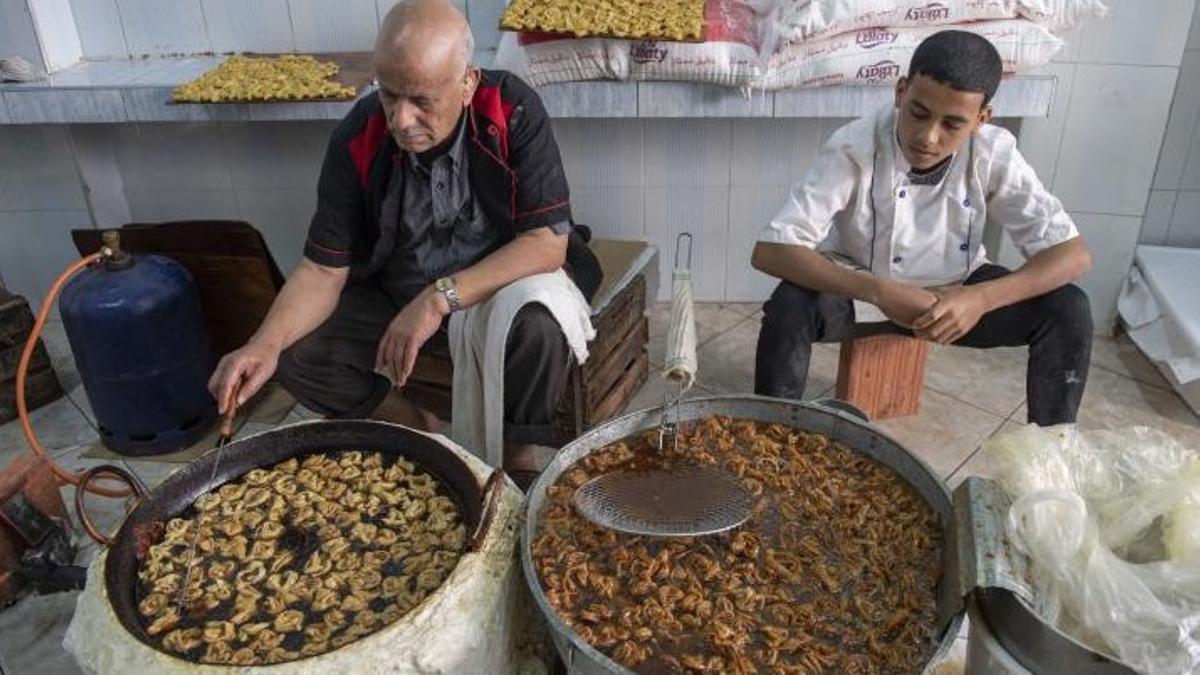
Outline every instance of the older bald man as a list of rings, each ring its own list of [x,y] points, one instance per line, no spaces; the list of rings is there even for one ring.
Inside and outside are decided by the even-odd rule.
[[[412,0],[395,5],[382,24],[373,59],[379,93],[363,98],[333,131],[318,183],[318,200],[301,263],[289,278],[259,330],[245,346],[222,359],[209,385],[224,411],[236,382],[243,381],[239,397],[243,402],[277,371],[282,384],[304,405],[332,417],[372,417],[430,429],[437,419],[405,399],[402,393],[420,351],[446,351],[446,320],[451,313],[481,302],[514,280],[564,267],[589,298],[599,283],[599,268],[571,221],[568,187],[547,114],[535,92],[509,72],[483,70],[470,64],[474,44],[466,19],[444,0]],[[554,443],[554,417],[572,359],[559,325],[541,305],[529,305],[519,312],[507,339],[505,374],[505,469],[526,483],[536,471],[531,446]]]

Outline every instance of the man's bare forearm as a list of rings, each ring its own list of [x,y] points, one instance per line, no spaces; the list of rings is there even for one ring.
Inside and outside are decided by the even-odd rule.
[[[567,235],[557,235],[549,228],[539,228],[518,236],[474,265],[453,274],[462,307],[468,307],[486,300],[503,287],[517,280],[540,273],[553,272],[564,265],[567,242]]]
[[[832,262],[811,248],[798,245],[758,242],[753,251],[751,264],[757,270],[808,289],[874,303],[877,302],[878,286],[876,278],[867,273],[849,269]]]
[[[267,345],[278,351],[284,350],[318,327],[333,313],[348,277],[348,268],[333,268],[321,266],[305,258],[288,279],[275,300],[262,324],[249,341]]]
[[[1036,253],[1021,268],[1006,276],[976,285],[985,298],[987,311],[1010,305],[1032,297],[1042,295],[1072,282],[1087,273],[1092,263],[1091,253],[1082,237],[1077,237]]]

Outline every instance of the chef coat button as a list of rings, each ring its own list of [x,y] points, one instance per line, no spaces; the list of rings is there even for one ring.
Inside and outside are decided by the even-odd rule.
[[[966,243],[964,243],[959,246],[960,251],[968,251],[970,246]]]
[[[902,260],[903,260],[901,256],[897,256],[892,259],[892,263],[894,264],[898,264],[902,262]]]
[[[963,206],[969,208],[971,205],[971,201],[969,197],[963,200]]]
[[[900,198],[905,198],[906,196],[906,191],[902,189],[902,190],[899,191],[898,196]]]

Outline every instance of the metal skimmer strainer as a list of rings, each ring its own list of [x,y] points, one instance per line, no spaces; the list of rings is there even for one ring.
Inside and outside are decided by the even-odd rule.
[[[617,472],[600,475],[584,483],[574,493],[574,504],[578,512],[589,521],[614,530],[637,535],[664,536],[697,536],[721,532],[743,524],[751,514],[755,499],[722,470],[714,466],[696,465],[666,470],[635,472]]]
[[[717,533],[739,526],[749,518],[755,501],[728,473],[715,466],[697,465],[650,471],[619,471],[597,476],[578,488],[574,495],[575,508],[583,517],[600,526],[630,534],[660,536],[696,536]],[[691,234],[683,233],[677,238],[672,287],[671,319],[668,331],[664,375],[669,381],[665,388],[657,443],[660,451],[669,446],[678,450],[679,405],[685,391],[694,383],[696,368],[696,339],[691,287]],[[687,242],[686,263],[682,265],[681,247]],[[673,400],[669,400],[668,391],[674,386],[678,388]],[[676,420],[671,421],[669,415],[673,409]]]

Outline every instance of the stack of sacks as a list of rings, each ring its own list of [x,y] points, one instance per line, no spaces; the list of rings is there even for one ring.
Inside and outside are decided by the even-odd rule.
[[[768,3],[763,0],[705,0],[705,41],[697,43],[614,39],[593,37],[579,38],[561,34],[507,33],[502,37],[494,66],[516,73],[534,86],[558,82],[613,79],[689,81],[734,86],[747,86],[761,75],[760,34],[770,25]]]
[[[628,72],[628,64],[616,62],[609,57],[608,39],[591,37],[577,38],[563,34],[523,32],[505,32],[499,43],[493,67],[515,73],[528,83],[537,86],[559,82],[617,79],[626,79]]]
[[[1107,10],[1099,0],[836,0],[779,0],[776,28],[780,37],[778,48],[768,60],[764,74],[754,85],[769,89],[798,88],[831,85],[888,85],[901,77],[917,45],[933,33],[950,28],[972,31],[990,40],[1000,53],[1005,73],[1016,73],[1048,62],[1064,43],[1053,33],[1068,29],[1089,16],[1103,16]]]

